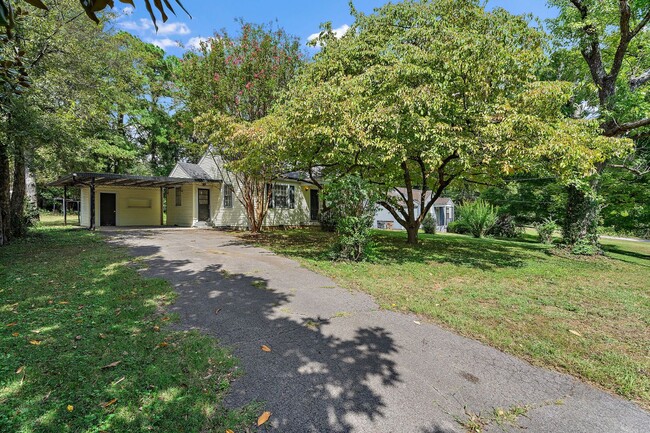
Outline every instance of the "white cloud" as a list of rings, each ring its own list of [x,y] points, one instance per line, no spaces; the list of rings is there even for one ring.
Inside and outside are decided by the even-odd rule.
[[[138,21],[125,21],[118,23],[118,27],[119,26],[126,30],[137,31],[143,32],[154,28],[153,27],[149,19],[141,19]]]
[[[134,8],[130,6],[125,6],[122,10],[122,14],[126,16],[130,16],[134,11]]]
[[[340,38],[345,35],[350,28],[349,24],[344,24],[339,27],[331,30],[334,34],[336,38]],[[307,41],[311,41],[318,38],[320,34],[321,33],[315,33],[308,36]]]
[[[190,33],[190,29],[185,23],[179,22],[170,22],[166,23],[158,23],[158,34],[163,35],[186,35]]]
[[[186,45],[187,48],[199,50],[202,42],[208,41],[209,38],[202,37],[198,36],[200,37],[193,37],[189,39]]]
[[[171,47],[176,47],[179,45],[178,42],[173,40],[169,38],[160,38],[158,39],[150,38],[146,40],[146,41],[163,49],[164,50]]]

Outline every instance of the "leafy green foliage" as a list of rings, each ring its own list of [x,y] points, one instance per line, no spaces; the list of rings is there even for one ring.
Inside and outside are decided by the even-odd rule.
[[[507,213],[503,213],[501,208],[500,210],[495,223],[492,227],[488,232],[488,234],[493,236],[505,238],[517,238],[523,233],[523,229],[518,225],[516,219],[511,215]]]
[[[497,208],[489,204],[482,199],[478,199],[472,202],[467,203],[459,207],[457,220],[459,225],[464,226],[474,237],[479,238],[483,237],[490,231],[497,221]]]
[[[367,258],[371,254],[372,246],[370,235],[374,217],[376,212],[376,206],[377,196],[376,192],[368,182],[359,177],[350,175],[328,182],[322,195],[329,208],[329,217],[335,222],[338,239],[333,249],[335,258],[344,260],[359,261]]]
[[[469,233],[469,229],[465,226],[462,220],[457,219],[449,223],[447,227],[447,233],[462,234],[467,234]]]
[[[436,221],[432,214],[428,213],[424,218],[422,221],[422,228],[426,234],[435,234],[436,232]]]
[[[567,118],[562,109],[571,95],[571,84],[538,80],[536,76],[544,60],[544,37],[525,17],[513,16],[500,8],[488,13],[477,0],[436,0],[427,2],[408,1],[386,5],[368,16],[353,10],[356,20],[351,29],[340,40],[333,37],[330,26],[324,26],[319,42],[323,47],[292,85],[289,94],[277,111],[287,124],[288,144],[300,163],[307,166],[322,165],[342,171],[355,170],[389,190],[395,186],[404,186],[408,193],[403,197],[388,197],[380,203],[414,236],[434,202],[452,182],[462,180],[483,181],[544,165],[544,170],[573,178],[574,171],[584,174],[594,172],[594,161],[601,161],[621,146],[599,137],[598,122]],[[415,184],[424,192],[418,199],[412,194]]]
[[[553,237],[556,231],[560,228],[556,221],[550,218],[545,218],[542,222],[536,223],[534,227],[537,232],[538,236],[538,240],[542,243],[547,244],[551,244],[553,240]]]

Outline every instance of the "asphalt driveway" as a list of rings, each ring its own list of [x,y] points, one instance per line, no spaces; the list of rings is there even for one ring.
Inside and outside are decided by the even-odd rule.
[[[634,404],[585,384],[569,376],[533,366],[521,360],[432,324],[421,323],[415,316],[380,310],[370,296],[340,288],[332,280],[303,268],[296,262],[263,249],[242,244],[239,239],[219,231],[184,229],[133,229],[110,231],[110,241],[128,246],[134,255],[143,257],[145,275],[164,278],[174,285],[180,296],[171,309],[180,315],[182,329],[197,329],[216,337],[239,357],[245,374],[234,383],[226,404],[237,407],[253,401],[263,402],[272,415],[267,430],[287,433],[326,432],[409,432],[430,433],[464,432],[470,420],[487,423],[486,431],[571,432],[650,432],[650,414]],[[270,346],[271,352],[261,351],[261,345]]]

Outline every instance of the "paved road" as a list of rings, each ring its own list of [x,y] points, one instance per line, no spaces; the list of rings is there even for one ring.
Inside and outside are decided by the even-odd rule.
[[[226,402],[227,406],[238,407],[252,401],[263,401],[272,413],[270,430],[284,433],[331,432],[377,433],[390,432],[444,433],[465,431],[458,421],[468,420],[468,414],[480,414],[484,420],[492,417],[495,408],[529,407],[527,414],[518,418],[515,426],[489,424],[487,431],[519,431],[522,426],[529,432],[613,433],[650,431],[650,414],[634,404],[584,384],[569,376],[539,368],[470,339],[462,337],[432,324],[420,323],[412,316],[378,309],[371,297],[339,288],[332,280],[305,269],[295,262],[262,249],[241,244],[236,238],[216,231],[183,229],[118,230],[111,234],[111,241],[130,246],[134,255],[147,257],[145,275],[165,278],[173,284],[181,296],[171,309],[181,315],[181,326],[185,329],[197,329],[215,336],[224,344],[232,347],[246,374],[236,381]],[[271,346],[270,354],[259,349],[261,345]]]

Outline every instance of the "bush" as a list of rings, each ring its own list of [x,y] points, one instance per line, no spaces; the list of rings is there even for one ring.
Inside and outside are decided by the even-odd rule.
[[[479,238],[483,237],[493,227],[497,220],[497,209],[480,198],[474,202],[468,203],[459,208],[460,216],[459,221],[474,237]]]
[[[447,233],[464,234],[468,234],[469,230],[463,225],[462,221],[458,220],[457,220],[450,222],[447,226]]]
[[[538,240],[542,243],[547,244],[551,244],[554,232],[558,230],[559,226],[556,221],[550,218],[546,218],[540,223],[535,224],[535,229],[538,234]]]
[[[320,227],[322,231],[329,232],[335,232],[337,224],[337,216],[334,210],[330,208],[327,210],[320,213],[319,216]]]
[[[346,176],[328,183],[324,191],[324,199],[329,207],[326,223],[335,225],[338,239],[333,248],[334,259],[360,261],[368,257],[372,251],[371,236],[371,230],[376,210],[376,204],[378,197],[371,185],[361,178],[354,176]]]
[[[515,218],[511,215],[506,213],[499,215],[494,225],[489,232],[489,234],[497,237],[510,238],[515,238],[519,236],[523,233],[523,229],[516,224]]]
[[[436,232],[436,221],[434,217],[433,217],[431,213],[428,213],[423,220],[421,224],[422,228],[426,234],[435,234]]]
[[[599,244],[594,244],[586,240],[580,240],[574,244],[571,248],[571,253],[575,255],[594,256],[594,255],[603,254]]]
[[[371,238],[372,218],[366,217],[349,216],[341,218],[338,222],[337,227],[338,239],[334,246],[334,258],[340,260],[357,261],[361,261],[371,256],[372,246]]]

